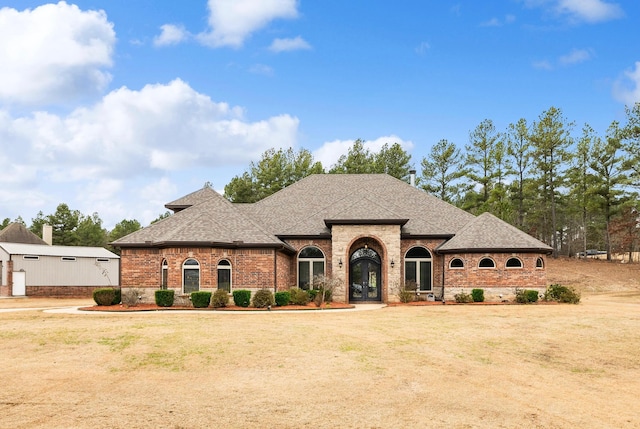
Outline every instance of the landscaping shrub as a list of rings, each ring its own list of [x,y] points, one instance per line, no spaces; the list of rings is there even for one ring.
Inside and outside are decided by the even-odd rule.
[[[93,298],[98,306],[107,306],[112,304],[115,298],[116,293],[114,288],[98,288],[93,291]]]
[[[222,289],[217,289],[213,294],[212,298],[211,299],[211,306],[215,308],[222,308],[227,306],[229,302],[229,294],[226,290]]]
[[[113,301],[112,300],[111,305],[115,305],[120,304],[122,299],[121,294],[121,288],[114,288],[114,291],[115,293]]]
[[[544,301],[556,301],[562,303],[578,304],[581,298],[580,294],[575,289],[557,284],[553,284],[548,287],[546,292],[544,296]]]
[[[311,289],[306,291],[309,296],[309,301],[315,301],[316,296],[317,296],[319,291],[316,289]]]
[[[164,307],[171,307],[174,302],[174,294],[175,294],[174,290],[161,289],[155,291],[155,302],[157,306]]]
[[[134,288],[131,288],[126,291],[122,297],[122,303],[129,306],[135,306],[139,303],[140,299],[138,298],[142,296],[142,291],[138,289]]]
[[[291,299],[291,295],[289,291],[281,291],[275,293],[275,298],[274,296],[276,306],[284,306],[288,305]]]
[[[399,300],[403,303],[408,303],[414,301],[415,297],[416,283],[412,281],[409,281],[400,285],[398,289],[398,294]]]
[[[455,298],[456,303],[469,303],[474,302],[472,295],[468,294],[463,291],[459,293],[454,295],[454,300]]]
[[[290,288],[291,303],[295,305],[306,305],[310,302],[310,297],[307,291],[297,288],[292,288],[291,290]]]
[[[243,307],[248,307],[250,303],[251,299],[251,291],[247,290],[234,290],[233,293],[233,299],[236,306]]]
[[[517,303],[527,304],[528,303],[534,303],[538,301],[538,291],[534,290],[526,290],[516,289],[516,294],[515,298]]]
[[[191,293],[191,301],[194,308],[205,308],[209,306],[212,297],[212,293],[208,291],[197,291]]]
[[[484,302],[484,290],[475,288],[476,289],[472,289],[471,294],[474,303],[475,302]]]
[[[273,293],[268,289],[261,289],[256,292],[253,297],[252,302],[253,307],[258,308],[266,308],[275,304]]]

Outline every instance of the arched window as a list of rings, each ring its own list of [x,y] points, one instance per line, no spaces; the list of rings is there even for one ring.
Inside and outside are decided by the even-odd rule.
[[[231,272],[231,263],[227,260],[220,260],[217,267],[217,271],[218,281],[217,288],[225,290],[230,293],[231,291],[231,285],[232,281]]]
[[[536,268],[541,269],[545,268],[544,267],[544,261],[542,257],[538,257],[536,261]]]
[[[298,288],[307,290],[312,288],[314,279],[317,276],[323,276],[325,272],[325,257],[322,251],[318,248],[314,246],[309,246],[301,250],[298,256]]]
[[[482,259],[481,259],[478,266],[480,267],[478,268],[495,268],[495,263],[491,258],[487,257],[486,257]]]
[[[416,285],[416,290],[423,291],[432,291],[432,257],[430,252],[424,247],[413,247],[405,254],[405,285],[414,284]]]
[[[194,259],[187,259],[183,264],[183,293],[188,294],[195,291],[199,291],[200,273],[200,269],[199,262]]]
[[[161,282],[160,289],[167,289],[168,285],[168,263],[166,259],[163,259],[161,265]]]
[[[464,268],[464,262],[462,259],[458,258],[455,258],[450,261],[449,268],[454,269],[460,269]]]
[[[507,259],[506,266],[508,268],[522,268],[523,266],[522,261],[518,258],[514,257]]]

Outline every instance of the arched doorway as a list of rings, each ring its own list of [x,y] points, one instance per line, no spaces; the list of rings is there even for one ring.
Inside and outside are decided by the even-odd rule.
[[[350,258],[349,281],[349,302],[381,301],[382,280],[381,271],[381,260],[379,254],[374,250],[365,246],[354,251]]]

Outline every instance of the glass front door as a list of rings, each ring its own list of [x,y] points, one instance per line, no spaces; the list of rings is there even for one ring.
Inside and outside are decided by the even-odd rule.
[[[363,248],[355,251],[352,256],[350,262],[350,280],[349,297],[350,301],[381,301],[381,278],[380,259],[377,253],[371,249]]]

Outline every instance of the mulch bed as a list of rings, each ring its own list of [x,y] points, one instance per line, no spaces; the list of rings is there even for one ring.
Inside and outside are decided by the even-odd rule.
[[[251,307],[241,307],[232,305],[222,308],[215,308],[211,307],[203,308],[195,308],[192,306],[181,306],[161,307],[155,304],[143,303],[134,306],[130,306],[122,304],[107,306],[101,306],[81,307],[80,310],[89,311],[118,312],[162,311],[191,310],[223,312],[246,311],[252,311],[261,312],[271,311],[278,312],[282,311],[303,310],[340,309],[347,309],[354,308],[352,304],[336,303],[325,304],[321,307],[317,307],[315,304],[311,303],[305,306],[298,305],[274,306],[270,309],[264,308],[259,309]]]

